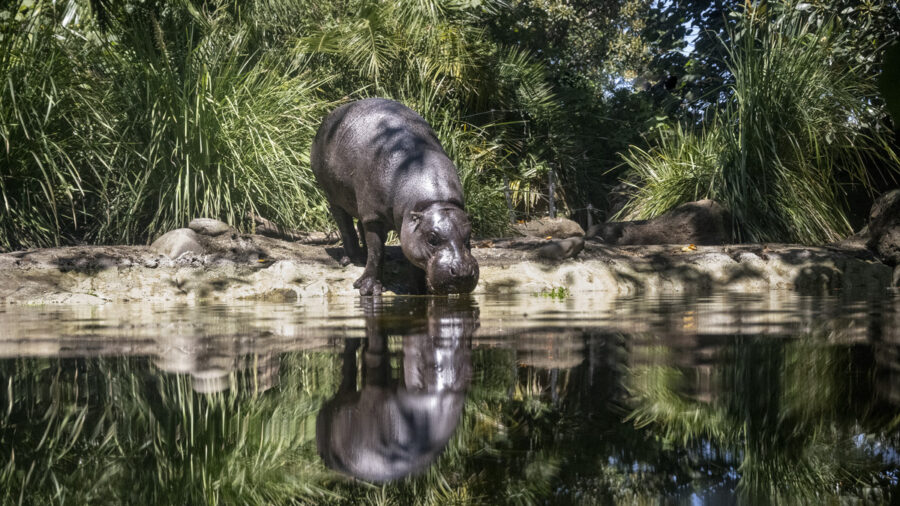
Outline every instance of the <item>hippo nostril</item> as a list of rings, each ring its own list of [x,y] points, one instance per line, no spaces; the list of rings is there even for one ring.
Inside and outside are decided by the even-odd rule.
[[[456,276],[458,271],[458,269],[454,266],[451,265],[450,268],[450,275],[452,276]]]

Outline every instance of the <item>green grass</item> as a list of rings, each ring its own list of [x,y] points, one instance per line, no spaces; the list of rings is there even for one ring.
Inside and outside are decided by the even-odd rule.
[[[549,289],[542,290],[534,295],[539,296],[559,300],[563,300],[571,296],[571,292],[565,287],[560,286]]]
[[[129,243],[183,225],[195,216],[212,216],[237,226],[249,225],[248,213],[261,214],[291,228],[326,228],[327,212],[309,166],[308,151],[320,118],[331,105],[317,96],[316,89],[322,82],[308,77],[302,65],[291,65],[274,55],[249,53],[244,37],[212,32],[194,40],[194,35],[185,41],[186,51],[180,72],[168,64],[166,54],[149,52],[136,57],[141,62],[120,62],[127,73],[116,92],[131,103],[123,119],[133,136],[123,141],[135,150],[135,161],[114,185],[123,192],[117,220],[110,224],[109,236]],[[217,19],[210,20],[215,30]]]
[[[55,25],[61,22],[61,9],[25,9],[15,3],[4,11],[5,19],[0,26],[0,167],[0,247],[22,246],[29,247],[54,245],[85,227],[92,201],[91,186],[102,178],[101,173],[112,169],[104,166],[115,157],[115,148],[109,140],[115,135],[114,126],[106,120],[112,115],[106,104],[106,81],[101,75],[89,86],[82,81],[92,71],[80,62],[98,57],[97,49],[87,44],[74,43],[70,37],[56,37]]]
[[[400,100],[421,113],[431,124],[459,170],[476,236],[497,236],[507,231],[509,215],[503,190],[509,181],[512,205],[525,214],[541,212],[550,168],[557,172],[557,208],[570,209],[572,201],[590,201],[593,186],[602,183],[602,168],[575,147],[585,140],[562,111],[574,108],[551,87],[547,69],[520,47],[508,47],[488,37],[484,24],[501,4],[432,0],[408,3],[351,1],[333,5],[310,1],[114,2],[18,0],[0,9],[0,250],[71,244],[147,243],[196,217],[213,217],[249,232],[253,212],[294,230],[330,230],[335,226],[309,168],[309,148],[318,123],[333,107],[350,100],[376,95]],[[744,14],[738,25],[742,35],[726,61],[734,78],[705,124],[664,129],[649,148],[632,147],[624,156],[625,165],[637,176],[639,193],[622,216],[646,218],[660,214],[681,203],[709,196],[730,208],[738,239],[820,242],[848,234],[844,186],[870,187],[868,166],[876,165],[897,173],[898,159],[888,146],[888,132],[868,108],[876,88],[838,48],[842,36],[828,24],[809,26],[786,5],[778,15]],[[102,17],[90,5],[106,5]]]
[[[739,41],[729,48],[727,64],[734,81],[723,91],[728,97],[717,111],[707,112],[707,121],[699,127],[677,127],[664,131],[650,149],[631,148],[623,157],[625,166],[639,179],[637,197],[625,208],[623,216],[648,219],[684,202],[705,198],[720,200],[732,212],[735,238],[752,241],[794,241],[811,244],[837,240],[851,233],[844,196],[848,184],[871,188],[868,168],[872,165],[886,166],[895,174],[900,173],[900,162],[890,144],[890,132],[888,128],[861,129],[859,119],[871,116],[867,98],[876,95],[876,82],[857,71],[856,63],[835,50],[846,35],[827,22],[818,27],[790,8],[788,3],[782,11],[771,14],[750,9],[742,14],[733,40]]]
[[[79,3],[76,19],[63,26],[66,8],[40,2],[32,9],[13,8],[22,14],[4,22],[0,79],[4,84],[0,104],[0,154],[5,170],[0,175],[0,191],[4,213],[0,223],[0,245],[7,248],[53,245],[73,241],[143,243],[198,216],[216,217],[238,226],[250,224],[248,213],[262,214],[292,228],[328,228],[328,214],[309,168],[308,149],[320,119],[332,105],[316,92],[324,79],[311,77],[303,62],[253,47],[245,32],[234,27],[224,9],[191,13],[191,19],[176,24],[137,14],[116,18],[115,35],[102,37],[86,7]]]
[[[467,106],[477,96],[488,97],[485,68],[469,66],[469,59],[501,58],[481,43],[463,8],[451,3],[374,6],[354,21],[340,21],[340,8],[320,9],[309,2],[250,2],[239,9],[232,1],[200,6],[188,2],[161,9],[153,3],[106,6],[102,30],[87,1],[62,4],[23,0],[2,11],[0,29],[0,250],[77,243],[146,243],[198,216],[218,218],[246,231],[252,228],[251,213],[259,214],[291,229],[332,230],[331,215],[309,167],[309,147],[320,121],[331,109],[348,100],[374,95],[399,99],[426,116],[459,168],[476,234],[501,234],[507,223],[501,180],[510,167],[505,159],[517,148],[499,124],[466,120]],[[525,79],[522,85],[538,92],[515,94],[520,86],[513,82],[506,87],[524,105],[488,103],[484,107],[523,109],[550,92]],[[361,28],[376,30],[385,43],[367,46],[359,36]],[[320,21],[334,28],[318,35],[334,42],[310,48]],[[360,63],[359,75],[336,70]],[[523,55],[509,65],[531,65]],[[328,23],[314,16],[334,17]]]
[[[720,155],[724,142],[718,129],[713,128],[692,132],[679,124],[659,131],[655,144],[646,150],[633,145],[625,156],[625,162],[640,179],[640,183],[634,185],[639,195],[619,214],[640,219],[655,217],[683,203],[708,198],[721,200],[722,175]]]

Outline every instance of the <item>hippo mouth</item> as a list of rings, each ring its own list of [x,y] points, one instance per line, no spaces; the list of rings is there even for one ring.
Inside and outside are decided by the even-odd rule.
[[[442,295],[461,293],[470,293],[475,289],[479,276],[479,270],[477,262],[472,258],[471,262],[465,262],[461,265],[455,265],[451,267],[436,261],[433,256],[426,266],[426,281],[428,292],[433,294]]]

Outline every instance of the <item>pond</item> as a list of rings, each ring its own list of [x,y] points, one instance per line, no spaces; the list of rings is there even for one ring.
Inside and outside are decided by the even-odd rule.
[[[832,502],[887,503],[897,499],[900,451],[900,297],[888,295],[861,300],[773,293],[740,295],[617,298],[555,294],[467,298],[385,297],[305,304],[34,306],[0,306],[0,503],[5,504],[448,504],[744,504]]]

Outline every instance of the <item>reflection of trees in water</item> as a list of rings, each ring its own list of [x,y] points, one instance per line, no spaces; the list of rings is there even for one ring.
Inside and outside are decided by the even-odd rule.
[[[710,347],[710,337],[696,338],[695,346],[648,346],[633,365],[629,381],[634,408],[628,417],[639,427],[654,431],[664,445],[681,449],[684,461],[702,464],[684,469],[685,474],[704,474],[724,485],[734,482],[741,494],[756,501],[839,495],[879,498],[880,488],[892,484],[886,473],[893,464],[871,449],[873,444],[892,444],[885,431],[896,432],[890,421],[897,413],[897,406],[886,403],[873,380],[879,373],[875,364],[874,347],[866,345],[827,345],[830,336],[816,333],[793,339],[786,336],[782,339],[721,336],[719,346]]]
[[[141,359],[35,360],[2,363],[3,377],[12,378],[8,392],[14,397],[10,405],[8,395],[0,395],[9,409],[0,420],[3,454],[0,461],[3,503],[16,502],[21,493],[28,503],[59,502],[85,504],[94,502],[132,504],[263,503],[284,501],[301,494],[324,493],[320,486],[324,470],[317,465],[307,443],[311,440],[315,414],[322,397],[316,390],[326,388],[335,357],[327,353],[283,356],[281,384],[277,387],[277,395],[262,394],[257,386],[267,373],[255,368],[233,372],[229,380],[233,388],[211,394],[197,394],[190,376],[160,374]],[[320,378],[313,390],[302,379],[310,376]]]
[[[0,403],[9,408],[0,415],[0,503],[16,502],[21,494],[30,502],[43,503],[60,491],[59,500],[80,504],[89,502],[191,504],[202,503],[267,504],[306,499],[319,502],[342,496],[366,495],[372,488],[336,481],[315,453],[315,419],[323,402],[339,390],[341,363],[339,354],[310,351],[280,355],[269,352],[242,354],[245,349],[269,349],[264,339],[250,344],[227,338],[223,347],[219,336],[194,336],[182,343],[175,337],[166,338],[167,350],[152,361],[165,372],[161,373],[146,360],[130,358],[28,359],[0,361],[0,377],[9,378],[9,385],[0,392]],[[452,398],[462,394],[470,376],[468,353],[471,333],[477,326],[477,308],[461,298],[449,306],[427,307],[421,300],[395,307],[386,304],[371,321],[409,342],[404,351],[423,355],[409,363],[404,388],[421,391],[448,389]],[[456,379],[447,376],[445,359],[462,363]],[[320,339],[288,344],[288,349],[320,347]],[[438,493],[442,477],[433,473],[423,478]],[[431,351],[418,345],[431,336]],[[441,355],[447,350],[464,349],[464,354]],[[462,407],[462,397],[451,406]],[[434,502],[442,503],[439,492]],[[377,345],[389,345],[390,338]]]
[[[710,500],[726,497],[734,486],[758,502],[802,494],[861,496],[869,482],[874,495],[884,485],[880,471],[897,464],[889,450],[898,448],[896,388],[899,344],[887,321],[822,321],[822,330],[772,337],[697,334],[687,307],[665,317],[673,331],[625,334],[544,322],[525,330],[477,333],[472,339],[471,378],[458,426],[430,467],[415,476],[380,487],[347,480],[326,469],[318,455],[314,429],[321,405],[340,396],[341,365],[352,364],[364,372],[366,355],[360,351],[343,361],[344,339],[322,352],[323,335],[311,340],[281,340],[285,346],[316,345],[316,350],[280,352],[261,336],[230,348],[217,345],[173,347],[168,359],[25,359],[0,361],[0,502],[46,502],[59,491],[65,502],[212,503],[359,502],[444,504],[450,501],[592,503],[680,501],[701,490]],[[386,304],[375,319],[390,360],[389,391],[408,384],[399,354],[416,351],[404,341],[411,335],[441,335],[435,310],[424,299]],[[472,303],[457,301],[456,313],[472,312]],[[433,358],[435,348],[417,351]],[[181,374],[160,372],[155,365]]]

